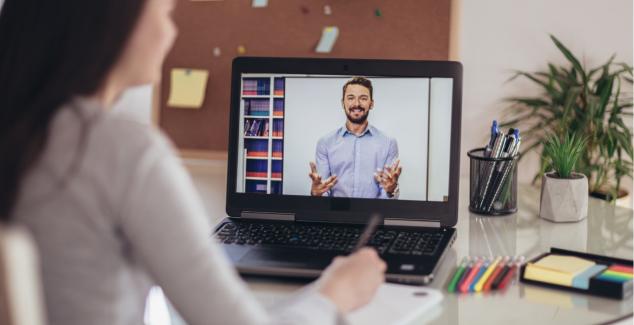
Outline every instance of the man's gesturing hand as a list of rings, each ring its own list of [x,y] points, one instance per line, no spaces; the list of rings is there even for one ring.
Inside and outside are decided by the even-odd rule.
[[[385,166],[384,170],[377,169],[377,172],[375,174],[375,179],[386,192],[389,195],[393,195],[394,192],[398,184],[398,179],[401,173],[403,167],[399,166],[400,160],[396,160],[391,166]]]
[[[322,182],[321,176],[318,174],[316,166],[314,162],[310,162],[311,173],[310,171],[309,175],[312,181],[311,190],[311,196],[321,196],[335,185],[337,180],[337,178],[334,174]]]

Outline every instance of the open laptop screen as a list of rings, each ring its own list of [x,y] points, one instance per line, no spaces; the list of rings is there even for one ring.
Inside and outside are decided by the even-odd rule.
[[[445,202],[449,199],[451,118],[454,80],[446,77],[436,78],[301,74],[254,74],[242,73],[240,80],[240,125],[237,144],[236,193],[260,193],[264,195],[288,195]]]

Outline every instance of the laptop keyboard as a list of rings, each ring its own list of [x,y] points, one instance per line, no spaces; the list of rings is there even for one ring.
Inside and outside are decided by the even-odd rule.
[[[339,225],[335,225],[292,223],[272,223],[244,222],[230,222],[223,225],[214,236],[222,243],[227,244],[258,246],[272,246],[299,247],[320,250],[337,251],[343,253],[349,253],[354,249],[363,229],[359,227]],[[423,256],[435,254],[443,238],[443,233],[434,231],[427,232],[419,231],[377,229],[367,244],[373,247],[382,255],[386,254]]]

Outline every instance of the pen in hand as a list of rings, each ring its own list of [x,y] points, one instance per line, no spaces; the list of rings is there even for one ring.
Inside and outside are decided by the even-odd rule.
[[[379,213],[374,213],[370,218],[364,230],[360,236],[358,241],[353,251],[354,252],[358,251],[358,250],[366,245],[370,239],[372,235],[378,226],[381,220]]]

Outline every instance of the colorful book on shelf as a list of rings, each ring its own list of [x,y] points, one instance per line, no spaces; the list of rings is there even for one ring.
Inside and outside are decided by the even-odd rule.
[[[253,136],[257,134],[257,131],[261,122],[260,120],[251,120],[248,131],[244,134],[248,136]]]
[[[263,124],[262,122],[262,128],[260,132],[259,131],[258,136],[269,136],[269,121],[267,120],[265,120]]]
[[[270,95],[270,78],[243,78],[242,92],[243,96],[262,95]]]
[[[257,80],[251,79],[243,79],[243,95],[256,95],[257,93]]]
[[[245,141],[246,155],[248,157],[268,157],[268,140],[264,139],[249,139],[249,141]]]
[[[283,168],[282,161],[277,160],[279,161],[273,161],[271,165],[271,176],[272,178],[281,179],[282,177],[282,170]]]
[[[269,99],[255,98],[251,98],[249,99],[244,99],[245,115],[250,116],[269,116],[269,106],[270,102]]]
[[[265,178],[268,177],[268,162],[265,160],[248,160],[246,166],[246,176],[249,177]]]
[[[273,115],[275,116],[282,117],[284,114],[284,99],[279,98],[275,98],[273,102]]]
[[[284,78],[275,78],[274,81],[274,95],[277,96],[284,96],[285,80]]]
[[[253,177],[262,178],[266,178],[267,176],[267,172],[251,172],[247,171],[246,174],[247,177]]]
[[[283,120],[273,120],[273,131],[272,135],[275,137],[283,137],[283,127],[284,125]]]
[[[249,133],[249,132],[251,125],[252,121],[247,119],[245,119],[244,124],[244,134],[246,137]]]
[[[247,179],[246,181],[245,192],[252,193],[266,193],[267,189],[267,184],[266,180],[251,180]]]
[[[268,120],[260,119],[255,119],[251,120],[249,119],[245,119],[244,134],[246,136],[251,136],[268,137],[270,129]]]
[[[282,194],[282,182],[280,181],[274,181],[272,182],[271,183],[271,193],[274,194]]]
[[[278,158],[282,158],[283,156],[283,141],[279,140],[275,140],[277,141],[273,141],[272,148],[272,157]]]

